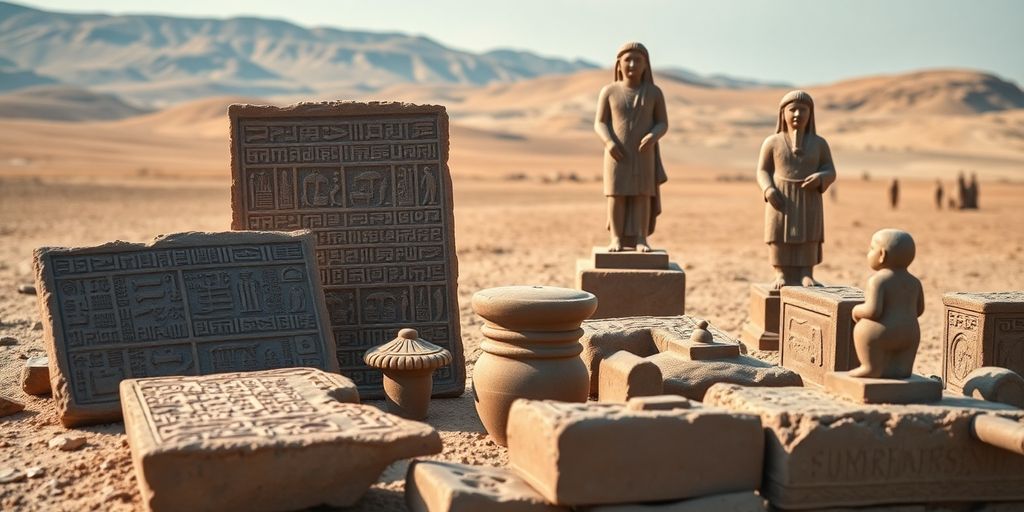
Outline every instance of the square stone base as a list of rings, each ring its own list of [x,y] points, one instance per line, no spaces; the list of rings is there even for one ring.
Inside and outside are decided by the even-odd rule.
[[[871,404],[887,403],[892,404],[910,404],[936,402],[942,400],[942,382],[914,374],[908,379],[863,378],[853,377],[846,372],[827,372],[825,376],[824,384],[827,391],[858,403]]]
[[[741,340],[749,349],[764,351],[776,351],[779,347],[780,295],[779,291],[771,289],[770,284],[760,283],[752,283],[750,291],[750,300],[749,319],[744,325],[740,336]]]
[[[685,314],[685,273],[677,263],[670,262],[667,269],[660,270],[648,269],[623,269],[595,268],[593,262],[588,259],[577,260],[576,287],[594,294],[598,299],[598,308],[590,319],[639,316],[672,316]]]
[[[625,251],[611,252],[603,247],[593,247],[592,254],[595,268],[642,269],[667,269],[670,262],[667,252],[663,250],[654,250],[649,252]]]

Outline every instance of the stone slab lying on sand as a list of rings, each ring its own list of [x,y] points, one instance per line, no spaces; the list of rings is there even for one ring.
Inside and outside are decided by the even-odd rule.
[[[579,339],[584,348],[581,356],[591,375],[591,396],[597,396],[601,379],[601,361],[620,351],[627,351],[655,364],[660,370],[663,382],[663,392],[701,401],[707,388],[717,382],[728,382],[752,386],[799,386],[803,383],[796,372],[744,355],[731,358],[697,361],[693,361],[672,352],[670,345],[676,341],[689,342],[698,324],[694,318],[686,315],[665,317],[637,317],[588,320],[583,323],[584,335]],[[707,328],[715,344],[729,344],[739,346],[739,341],[710,324]],[[633,375],[625,365],[631,360],[617,360],[616,373],[625,376]],[[606,382],[606,388],[613,388],[610,382]]]
[[[396,460],[441,452],[442,444],[438,433],[426,424],[405,420],[357,402],[359,396],[352,380],[307,367],[243,373],[124,380],[120,386],[126,431],[143,503],[148,510],[242,510],[261,511],[298,509],[323,504],[341,507],[354,505],[387,466]]]
[[[874,404],[908,404],[936,402],[942,399],[942,382],[915,374],[906,379],[871,378],[853,377],[846,372],[830,372],[825,374],[824,386],[826,391],[838,396],[857,403]]]
[[[393,340],[400,328],[415,328],[421,337],[450,351],[455,363],[438,370],[433,377],[433,396],[460,396],[466,388],[457,288],[458,266],[456,251],[452,182],[449,167],[449,124],[445,106],[387,102],[343,102],[296,103],[285,107],[237,104],[229,106],[232,183],[232,230],[272,230],[309,228],[316,233],[317,255],[341,372],[355,380],[364,398],[383,398],[382,374],[366,365],[362,357],[367,348]]]
[[[415,512],[568,512],[569,508],[550,504],[511,469],[475,466],[443,461],[418,460],[409,465],[405,482],[405,501],[410,511]]]
[[[513,404],[507,431],[510,466],[549,502],[567,506],[596,505],[671,500],[738,491],[753,491],[760,485],[764,437],[758,417],[752,415],[731,413],[674,397],[685,408],[667,408],[661,397],[651,397],[651,409],[644,407],[648,397],[631,399],[627,404],[595,403],[577,404],[549,401],[518,400]]]
[[[766,501],[754,492],[748,491],[713,495],[677,501],[654,503],[642,503],[619,505],[606,505],[590,507],[579,507],[577,512],[762,512],[768,510]]]
[[[761,493],[775,506],[785,509],[805,509],[897,503],[918,503],[960,501],[995,501],[1024,499],[1024,457],[978,441],[971,434],[972,418],[978,414],[993,413],[1012,418],[1024,418],[1024,411],[1006,405],[967,398],[946,396],[940,403],[916,405],[863,405],[840,399],[818,389],[804,388],[755,388],[721,384],[710,387],[704,402],[736,412],[760,415],[766,434],[765,475]]]
[[[183,233],[161,236],[147,244],[114,242],[91,248],[42,248],[35,251],[35,267],[44,343],[49,357],[51,386],[61,421],[65,426],[114,421],[122,417],[117,388],[122,379],[178,375],[194,375],[300,366],[336,371],[338,366],[319,279],[311,233],[225,232],[221,233]]]

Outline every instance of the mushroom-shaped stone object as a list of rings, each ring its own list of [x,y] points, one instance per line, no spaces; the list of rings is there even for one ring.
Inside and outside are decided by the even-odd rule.
[[[364,361],[368,366],[380,369],[384,375],[383,381],[388,411],[408,419],[420,420],[426,418],[432,389],[432,375],[435,370],[452,363],[452,354],[447,350],[420,338],[416,329],[404,328],[399,331],[397,338],[387,343],[371,349],[364,354]]]
[[[691,341],[697,343],[714,343],[714,338],[712,333],[708,329],[709,323],[705,320],[701,320],[691,334]]]

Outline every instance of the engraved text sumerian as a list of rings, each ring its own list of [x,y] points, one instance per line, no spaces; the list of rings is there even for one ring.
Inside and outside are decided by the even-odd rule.
[[[438,113],[364,115],[314,115],[298,118],[239,116],[235,136],[236,184],[236,197],[241,197],[241,223],[236,211],[236,228],[259,230],[311,229],[316,233],[318,262],[341,372],[354,381],[365,396],[374,396],[382,391],[382,373],[366,367],[361,356],[368,348],[392,340],[400,328],[414,327],[422,338],[450,349],[458,329],[458,305],[454,303],[451,226],[444,177],[443,144],[447,144]],[[439,369],[434,378],[436,390],[457,384],[451,366]]]
[[[63,341],[63,356],[73,400],[79,404],[118,403],[118,385],[122,379],[174,375],[191,375],[300,366],[327,368],[326,350],[302,244],[296,242],[133,250],[120,252],[81,254],[69,253],[49,255],[61,330],[54,335]]]

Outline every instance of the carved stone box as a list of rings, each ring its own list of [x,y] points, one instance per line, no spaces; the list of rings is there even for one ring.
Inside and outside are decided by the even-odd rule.
[[[960,392],[967,376],[976,368],[984,366],[995,366],[1007,368],[1024,376],[1024,291],[969,293],[961,292],[947,293],[942,297],[945,308],[943,335],[944,344],[943,357],[943,381],[948,389]]]
[[[401,328],[415,328],[422,338],[450,350],[455,361],[434,374],[434,396],[457,396],[464,392],[465,371],[459,317],[452,189],[448,164],[448,118],[443,106],[390,103],[300,103],[289,107],[233,105],[229,108],[231,127],[232,191],[232,230],[312,229],[316,236],[316,253],[341,372],[355,381],[363,398],[383,398],[382,374],[366,366],[362,358],[367,349],[394,339]]]
[[[44,342],[48,352],[53,395],[63,424],[68,425],[114,421],[122,417],[117,388],[122,379],[174,375],[196,375],[300,366],[338,371],[315,263],[311,233],[226,232],[222,233],[185,233],[163,236],[148,244],[116,242],[90,248],[40,248],[34,255]]]
[[[781,289],[781,316],[779,336],[780,344],[780,359],[783,366],[799,373],[805,384],[823,385],[825,372],[850,370],[860,365],[852,341],[853,320],[851,314],[852,308],[864,301],[863,293],[859,288],[842,286],[804,287],[786,286]]]

